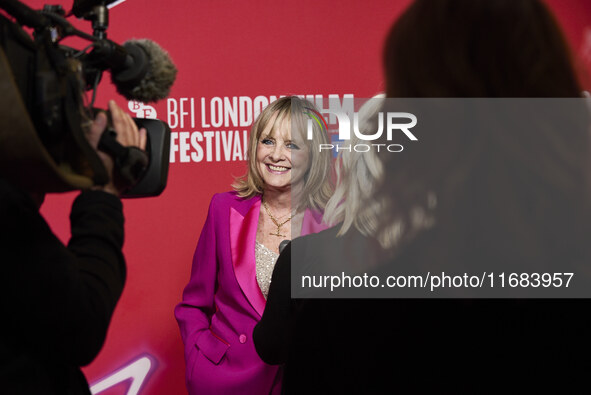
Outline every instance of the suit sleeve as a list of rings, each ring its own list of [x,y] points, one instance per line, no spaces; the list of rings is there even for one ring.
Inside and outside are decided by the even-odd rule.
[[[98,353],[103,345],[111,317],[124,285],[126,270],[122,252],[123,236],[123,214],[120,199],[101,191],[82,192],[74,201],[70,218],[72,236],[67,248],[58,240],[39,213],[29,197],[4,184],[1,193],[0,215],[3,230],[2,253],[6,261],[4,266],[5,274],[2,281],[3,303],[3,312],[8,312],[8,331],[23,339],[32,352],[56,355],[73,365],[80,366],[90,363]]]
[[[193,257],[190,280],[183,293],[182,300],[175,308],[175,315],[185,347],[185,359],[188,363],[190,353],[195,350],[196,341],[200,334],[209,328],[211,318],[215,311],[214,298],[216,287],[217,263],[217,246],[215,225],[216,197],[215,195],[210,204],[208,214]]]

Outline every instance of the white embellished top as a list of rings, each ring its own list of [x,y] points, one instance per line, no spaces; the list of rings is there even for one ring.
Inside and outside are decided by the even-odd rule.
[[[255,247],[256,269],[257,282],[266,300],[267,299],[273,271],[276,262],[279,255],[262,244],[256,241]]]

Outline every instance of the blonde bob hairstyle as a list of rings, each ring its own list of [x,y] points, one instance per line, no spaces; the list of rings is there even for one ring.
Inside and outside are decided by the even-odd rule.
[[[313,135],[311,140],[307,140],[307,132],[310,109],[317,111],[315,106],[310,102],[296,96],[288,96],[279,99],[269,104],[261,113],[252,126],[248,146],[248,165],[247,174],[237,179],[232,186],[239,196],[243,198],[249,198],[263,193],[265,187],[263,178],[259,171],[256,161],[257,146],[263,132],[267,127],[269,123],[273,121],[270,136],[277,132],[284,121],[291,122],[292,140],[303,141],[309,151],[309,166],[304,176],[304,185],[299,202],[295,204],[298,212],[308,209],[323,210],[333,191],[330,174],[331,164],[331,150],[319,151],[320,144],[329,144],[327,131],[316,122],[311,122],[313,129]],[[297,132],[299,139],[293,137]]]

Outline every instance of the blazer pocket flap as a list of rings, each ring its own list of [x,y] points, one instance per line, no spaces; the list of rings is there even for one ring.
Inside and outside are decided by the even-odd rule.
[[[201,351],[203,355],[213,363],[218,365],[225,354],[230,345],[219,337],[211,332],[211,330],[207,330],[196,340],[196,347]]]

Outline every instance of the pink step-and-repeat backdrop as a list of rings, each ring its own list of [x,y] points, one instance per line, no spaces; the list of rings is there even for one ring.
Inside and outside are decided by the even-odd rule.
[[[116,94],[106,77],[98,90],[97,105],[105,109],[108,98],[113,98],[133,115],[141,117],[156,117],[170,124],[172,132],[171,160],[168,186],[160,197],[125,201],[126,231],[125,254],[128,265],[127,283],[111,324],[105,345],[96,360],[84,369],[93,391],[104,395],[125,394],[185,394],[183,347],[173,312],[189,276],[192,256],[213,193],[229,190],[234,177],[245,173],[245,141],[254,112],[281,95],[308,95],[325,103],[341,101],[346,97],[370,97],[383,90],[381,57],[383,38],[396,17],[409,4],[409,0],[282,1],[156,0],[124,0],[111,9],[109,38],[119,42],[134,38],[153,39],[169,52],[179,70],[177,80],[168,99],[149,106],[127,101]],[[584,76],[591,70],[591,2],[584,0],[548,0],[564,29]],[[69,238],[69,212],[74,193],[48,196],[41,211],[55,231],[64,242]],[[48,1],[70,10],[73,0]],[[47,1],[27,0],[29,6],[39,8]],[[90,33],[89,22],[79,21],[75,25]],[[589,89],[589,78],[583,78],[584,84]]]

